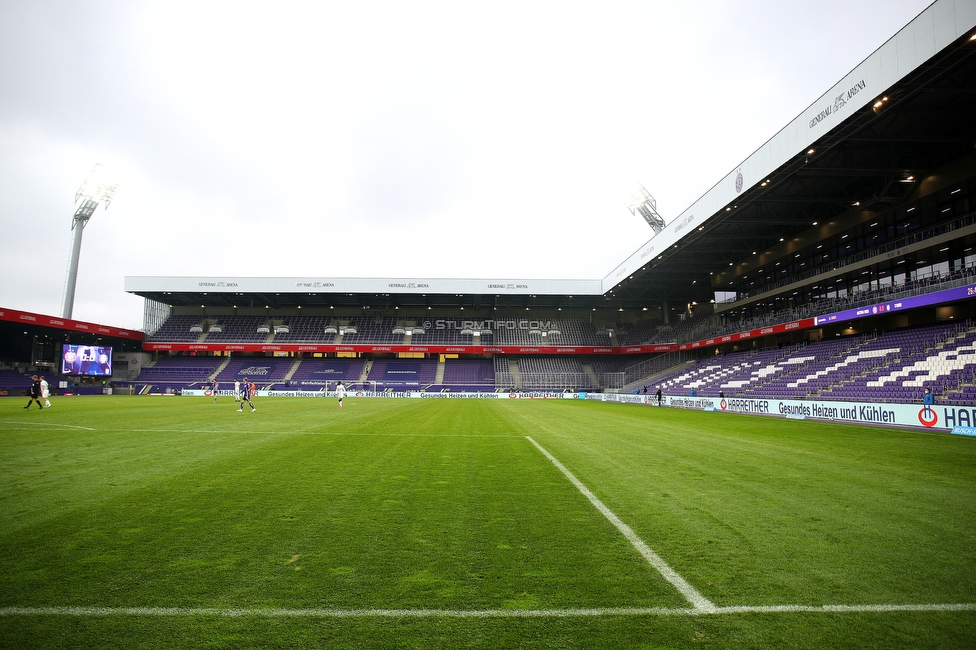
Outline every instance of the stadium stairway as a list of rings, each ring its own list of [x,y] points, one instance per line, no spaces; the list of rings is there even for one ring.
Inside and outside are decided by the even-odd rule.
[[[290,381],[298,369],[301,364],[302,360],[300,357],[296,357],[290,368],[286,373],[282,380],[282,381],[286,382]]]
[[[522,386],[522,379],[517,360],[513,358],[509,358],[509,371],[511,372],[513,387],[517,389],[521,390]]]
[[[593,389],[600,389],[600,382],[590,363],[581,363],[581,367],[586,374],[590,381],[591,387]]]
[[[208,377],[208,380],[211,381],[221,373],[231,361],[231,357],[227,356],[222,363],[216,368],[215,372]]]
[[[446,363],[442,355],[439,361],[437,367],[435,375],[434,384],[437,385],[442,385],[444,382],[444,378]]]
[[[969,328],[962,330],[950,335],[948,338],[935,344],[935,346],[931,349],[940,350],[948,345],[955,347],[960,342],[970,336],[971,334],[976,333],[976,327],[969,327]]]

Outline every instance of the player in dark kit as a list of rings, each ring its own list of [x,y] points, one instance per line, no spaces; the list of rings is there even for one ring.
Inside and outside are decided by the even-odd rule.
[[[37,375],[32,375],[32,384],[30,390],[30,397],[27,405],[22,408],[28,409],[32,403],[36,401],[39,409],[43,409],[44,408],[41,402],[41,382]]]
[[[251,400],[252,396],[252,384],[249,383],[247,378],[244,378],[241,387],[241,405],[237,412],[243,412],[243,406],[245,401],[251,408],[252,412],[256,411]]]

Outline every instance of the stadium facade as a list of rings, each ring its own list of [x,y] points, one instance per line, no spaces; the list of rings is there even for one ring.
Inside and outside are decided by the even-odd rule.
[[[125,277],[125,290],[146,299],[141,366],[169,357],[218,358],[217,375],[230,357],[256,360],[286,357],[293,360],[284,383],[292,382],[302,358],[360,360],[349,372],[368,382],[374,361],[385,367],[434,360],[441,365],[429,386],[443,388],[444,361],[491,363],[497,391],[547,383],[555,389],[630,390],[647,382],[666,383],[692,364],[721,357],[732,365],[739,355],[805,348],[817,360],[816,346],[835,339],[852,341],[952,323],[952,337],[968,330],[976,294],[976,126],[976,4],[968,0],[937,0],[601,280],[391,278]],[[976,366],[953,378],[956,387],[976,383]],[[932,339],[929,351],[944,348],[949,333]],[[699,385],[704,390],[723,390],[717,380]],[[895,365],[911,355],[880,357]],[[830,393],[837,381],[810,394]],[[969,344],[961,334],[954,344]],[[850,343],[848,352],[866,343]]]

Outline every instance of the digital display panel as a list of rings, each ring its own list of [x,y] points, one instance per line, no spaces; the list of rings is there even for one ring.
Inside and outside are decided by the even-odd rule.
[[[976,285],[968,285],[915,296],[910,296],[887,302],[859,307],[840,312],[815,317],[815,325],[819,325],[885,314],[890,312],[941,304],[976,297]]]
[[[61,360],[61,374],[66,375],[91,376],[112,376],[112,348],[103,346],[92,346],[68,344],[63,344]]]

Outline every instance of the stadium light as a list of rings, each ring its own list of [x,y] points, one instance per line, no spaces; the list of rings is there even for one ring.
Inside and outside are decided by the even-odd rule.
[[[62,317],[66,319],[72,318],[78,268],[82,238],[84,228],[101,201],[104,206],[104,210],[108,208],[119,186],[119,182],[113,178],[107,167],[97,163],[75,195],[75,202],[78,206],[72,220],[71,228],[74,232],[62,305]]]
[[[666,225],[664,220],[658,213],[656,207],[656,200],[646,189],[642,184],[638,183],[638,187],[633,191],[627,203],[627,206],[633,216],[639,214],[648,224],[657,235]]]

